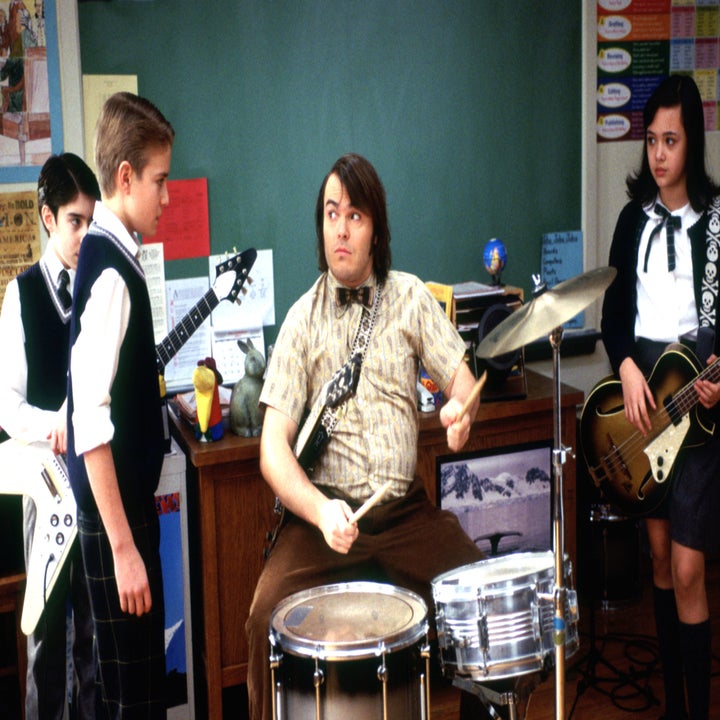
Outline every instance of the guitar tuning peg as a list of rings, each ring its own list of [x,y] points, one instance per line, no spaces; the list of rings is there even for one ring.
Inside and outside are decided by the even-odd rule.
[[[249,274],[246,279],[246,283],[248,284],[252,284],[254,281],[254,280]]]

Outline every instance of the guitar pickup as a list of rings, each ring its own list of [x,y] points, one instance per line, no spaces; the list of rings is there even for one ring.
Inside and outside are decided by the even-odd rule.
[[[64,464],[60,456],[55,456],[52,461],[42,461],[42,465],[41,476],[52,497],[58,504],[62,502],[64,491],[63,477],[67,477]]]

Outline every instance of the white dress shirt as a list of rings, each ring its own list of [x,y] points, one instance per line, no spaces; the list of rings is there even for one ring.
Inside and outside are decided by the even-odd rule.
[[[662,342],[677,342],[679,337],[697,331],[698,317],[694,292],[691,247],[688,231],[700,218],[700,214],[693,210],[690,204],[672,212],[673,216],[681,217],[681,228],[674,233],[676,268],[668,272],[666,244],[667,227],[663,228],[654,239],[648,258],[647,273],[644,269],[645,257],[649,238],[654,228],[662,221],[662,217],[654,211],[654,203],[644,208],[649,217],[642,234],[639,247],[637,273],[637,309],[635,330],[636,336]]]
[[[59,414],[65,412],[65,402],[58,412],[43,410],[27,402],[28,367],[25,348],[25,336],[21,313],[21,307],[18,282],[15,277],[7,286],[0,315],[0,426],[12,437],[25,442],[46,441],[53,429],[58,426]],[[58,285],[58,278],[63,266],[54,248],[54,242],[51,238],[40,260],[40,266],[50,295],[61,318],[69,322],[69,311],[64,311],[57,300],[56,289]],[[67,290],[72,293],[75,272],[69,269],[70,283]]]
[[[71,370],[73,378],[74,411],[72,420],[75,434],[75,449],[78,456],[112,440],[115,433],[110,414],[111,390],[117,370],[120,349],[127,330],[130,311],[130,298],[126,283],[115,269],[106,268],[93,285],[81,318],[81,330],[71,351]],[[111,234],[136,258],[139,253],[139,244],[128,232],[117,216],[100,202],[96,202],[90,234],[102,228]]]

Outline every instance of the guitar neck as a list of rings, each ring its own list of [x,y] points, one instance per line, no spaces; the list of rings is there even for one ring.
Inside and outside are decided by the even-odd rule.
[[[220,302],[215,291],[211,288],[191,309],[160,344],[156,345],[156,356],[158,371],[162,374],[167,364],[184,345],[201,324],[205,321]]]
[[[683,416],[689,412],[699,401],[697,394],[694,388],[695,382],[700,379],[715,383],[720,382],[720,358],[708,366],[701,372],[689,383],[676,393],[672,400],[675,407],[678,412],[679,416]]]

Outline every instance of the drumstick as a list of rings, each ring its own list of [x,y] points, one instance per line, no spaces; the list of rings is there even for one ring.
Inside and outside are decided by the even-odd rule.
[[[487,371],[484,371],[482,375],[473,388],[461,409],[455,421],[457,423],[461,421],[461,420],[481,391],[487,378]]]
[[[355,523],[368,511],[376,504],[378,503],[390,486],[392,481],[387,481],[384,485],[377,490],[360,508],[351,515],[348,521],[351,523]]]

